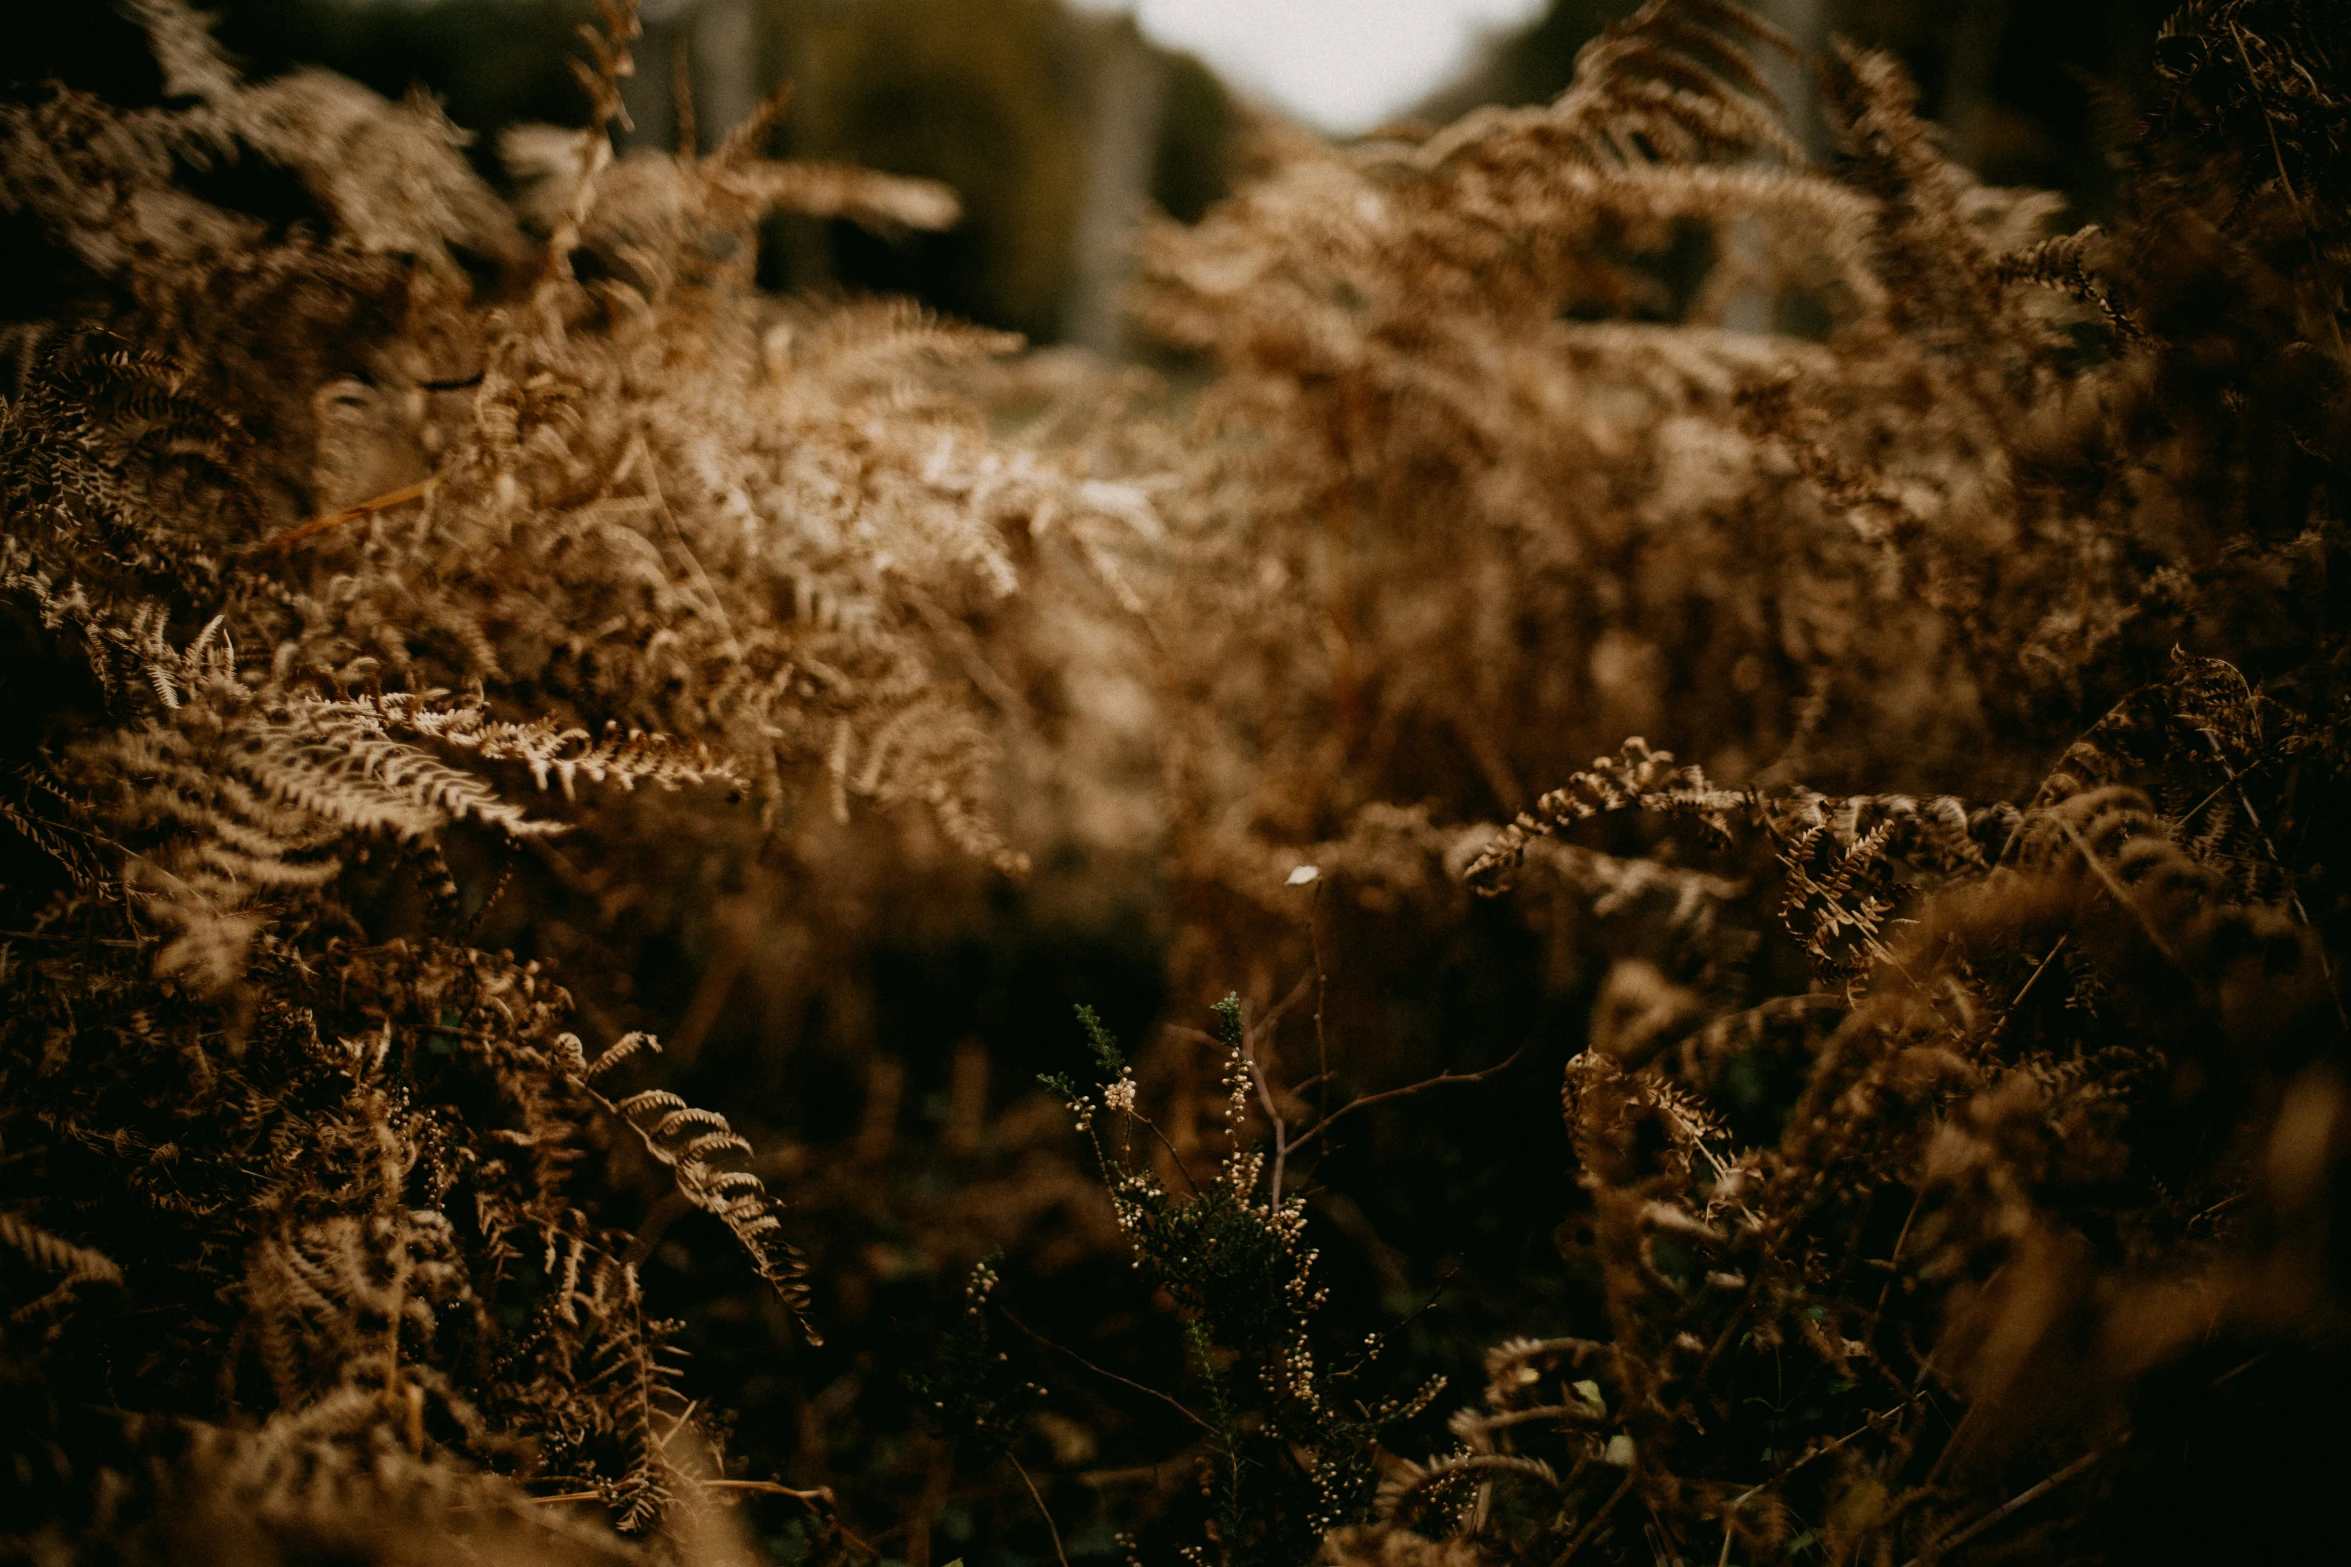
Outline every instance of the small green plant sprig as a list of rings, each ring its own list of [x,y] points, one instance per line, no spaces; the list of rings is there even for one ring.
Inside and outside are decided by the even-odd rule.
[[[975,1264],[964,1289],[964,1310],[957,1324],[945,1335],[934,1369],[907,1375],[906,1388],[922,1403],[939,1432],[977,1462],[1009,1452],[1024,1420],[1047,1391],[1043,1386],[1021,1379],[1007,1354],[996,1348],[990,1334],[987,1307],[1000,1279],[1002,1252],[995,1252]]]
[[[1089,1090],[1064,1073],[1039,1079],[1064,1100],[1092,1148],[1136,1269],[1173,1301],[1181,1318],[1188,1368],[1205,1409],[1194,1417],[1205,1431],[1198,1463],[1207,1512],[1205,1544],[1179,1548],[1188,1563],[1289,1564],[1310,1558],[1324,1533],[1367,1515],[1376,1485],[1374,1460],[1379,1432],[1424,1410],[1445,1384],[1436,1378],[1410,1396],[1369,1402],[1341,1396],[1379,1355],[1382,1338],[1372,1334],[1343,1365],[1326,1369],[1314,1350],[1314,1321],[1328,1294],[1314,1277],[1320,1251],[1307,1244],[1305,1201],[1267,1188],[1265,1156],[1251,1146],[1250,1097],[1257,1076],[1242,1002],[1231,994],[1215,1005],[1214,1040],[1224,1049],[1226,1155],[1211,1176],[1199,1180],[1138,1102],[1137,1084],[1127,1057],[1090,1007],[1078,1006],[1077,1017],[1104,1081]],[[1184,1190],[1172,1190],[1137,1152],[1137,1128],[1163,1146]],[[1103,1137],[1104,1116],[1119,1129],[1115,1141]]]
[[[1052,1538],[1057,1559],[1068,1567],[1059,1529],[1041,1491],[1015,1451],[1016,1438],[1036,1406],[1050,1392],[1044,1385],[1023,1380],[1009,1355],[993,1345],[987,1309],[1001,1278],[1002,1252],[991,1253],[974,1266],[965,1285],[962,1319],[946,1334],[931,1372],[906,1374],[903,1385],[927,1409],[930,1422],[947,1449],[945,1458],[950,1467],[958,1454],[977,1467],[1002,1458],[1022,1482]]]

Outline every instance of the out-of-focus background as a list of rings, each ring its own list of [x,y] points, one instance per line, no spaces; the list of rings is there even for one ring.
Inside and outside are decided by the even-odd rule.
[[[775,149],[941,179],[961,193],[967,220],[948,233],[879,238],[842,221],[777,220],[762,253],[763,280],[779,288],[907,293],[945,312],[1031,337],[1116,351],[1125,345],[1117,306],[1131,221],[1149,207],[1190,222],[1223,192],[1248,157],[1250,116],[1270,110],[1342,136],[1401,119],[1441,123],[1479,104],[1539,102],[1565,86],[1577,50],[1634,0],[1145,0],[1132,8],[1035,0],[644,0],[646,36],[629,102],[637,144],[673,147],[685,122],[706,149],[780,84],[793,89]],[[2107,152],[2145,74],[2161,0],[2086,0],[2032,7],[2005,0],[1770,0],[1760,7],[1809,53],[1837,37],[1898,52],[1919,82],[1924,114],[1948,127],[1955,151],[1990,181],[2064,191],[2082,219],[2100,217],[2112,194]],[[489,167],[497,129],[521,121],[576,121],[582,100],[564,62],[590,0],[213,0],[223,38],[262,76],[299,64],[320,64],[395,96],[417,88],[439,97]],[[10,7],[0,65],[12,93],[54,78],[130,102],[161,91],[139,31],[104,4]]]

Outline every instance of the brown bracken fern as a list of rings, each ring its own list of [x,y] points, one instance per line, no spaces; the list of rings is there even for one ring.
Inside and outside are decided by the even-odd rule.
[[[832,1561],[922,1560],[953,1516],[1011,1555],[1330,1566],[2281,1559],[2333,1527],[2311,1480],[2341,1448],[2281,1434],[2350,1368],[2351,998],[2344,516],[2351,443],[2346,45],[2320,0],[2212,0],[2166,28],[2108,224],[2059,231],[2054,197],[1987,187],[1949,157],[1897,61],[1840,46],[1814,65],[1830,150],[1810,157],[1769,88],[1786,41],[1728,0],[1652,0],[1591,44],[1557,100],[1334,146],[1267,122],[1254,176],[1198,223],[1146,233],[1135,314],[1186,365],[1185,393],[878,301],[779,299],[754,288],[760,220],[775,210],[902,229],[953,219],[938,186],[762,156],[780,99],[707,156],[613,152],[635,15],[610,3],[584,41],[590,126],[509,131],[500,195],[429,100],[393,104],[318,71],[248,83],[178,0],[139,0],[167,97],[128,111],[63,88],[0,109],[0,208],[41,235],[64,282],[0,334],[0,886],[0,1399],[4,1548],[40,1560],[736,1559],[710,1501],[759,1490],[797,1508],[791,1552]],[[921,1086],[867,1018],[854,1132],[765,1155],[678,1076],[762,940],[806,1013],[823,969],[875,966],[881,906],[932,900],[938,842],[989,877],[1074,849],[1064,888],[1164,878],[1170,1018],[1131,1059],[1084,1013],[1105,1085],[1054,1075],[1109,1188],[1090,1189],[1047,1101],[992,1102],[987,1041],[957,1035],[935,1144],[909,1149]],[[597,957],[647,952],[710,842],[750,866],[665,1057]],[[679,1368],[686,1343],[807,1354],[823,1328],[846,1370],[767,1409],[737,1445]],[[668,1304],[653,1265],[678,1214],[733,1251],[727,1312]],[[929,1361],[880,1328],[882,1282],[969,1276]],[[1113,1276],[1089,1334],[1058,1341],[1053,1281]],[[286,176],[285,210],[240,211],[209,176],[233,164]],[[517,956],[479,934],[511,882],[534,946]],[[1458,1272],[1474,1329],[1428,1330]],[[1485,1244],[1529,1213],[1538,1247]]]
[[[954,199],[935,185],[759,156],[774,105],[708,157],[612,156],[608,132],[636,21],[617,3],[586,33],[590,128],[513,131],[502,149],[521,194],[509,206],[462,159],[462,136],[423,98],[396,105],[319,71],[249,84],[178,0],[138,0],[168,94],[165,107],[125,112],[65,88],[0,110],[0,208],[29,220],[70,266],[71,289],[53,316],[8,327],[0,425],[0,587],[11,638],[9,929],[0,938],[6,1444],[13,1543],[43,1553],[143,1538],[160,1560],[251,1534],[255,1550],[358,1549],[382,1521],[481,1532],[520,1553],[623,1549],[525,1501],[524,1487],[603,1501],[621,1531],[690,1542],[714,1440],[677,1389],[670,1325],[645,1300],[628,1237],[597,1216],[598,1168],[633,1146],[738,1240],[755,1274],[805,1320],[805,1267],[740,1135],[663,1089],[615,1087],[638,1035],[588,1049],[565,987],[542,964],[472,947],[449,854],[513,858],[598,834],[598,799],[634,789],[730,794],[768,830],[871,803],[913,806],[971,853],[1018,871],[987,810],[993,741],[974,695],[963,622],[1015,593],[1024,530],[1044,516],[1085,538],[1134,526],[1076,472],[998,447],[953,377],[1006,344],[893,305],[790,306],[751,288],[753,225],[774,208],[918,227],[953,221]],[[192,195],[186,174],[235,163],[278,168],[300,184],[307,215],[279,224]],[[171,1452],[169,1478],[122,1485]]]

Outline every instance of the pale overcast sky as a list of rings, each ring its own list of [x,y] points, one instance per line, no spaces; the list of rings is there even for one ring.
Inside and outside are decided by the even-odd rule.
[[[1542,9],[1542,0],[1133,0],[1132,5],[1096,2],[1096,9],[1132,10],[1150,35],[1166,45],[1195,52],[1242,90],[1259,95],[1324,128],[1341,132],[1365,129],[1407,107],[1465,63],[1480,33],[1521,24]]]

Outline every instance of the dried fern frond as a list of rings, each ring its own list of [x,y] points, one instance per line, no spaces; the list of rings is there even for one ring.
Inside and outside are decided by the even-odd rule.
[[[673,1173],[678,1192],[695,1207],[718,1218],[751,1257],[760,1276],[794,1313],[810,1343],[822,1343],[808,1319],[807,1261],[787,1236],[778,1208],[755,1173],[712,1162],[722,1156],[749,1159],[754,1149],[715,1112],[693,1108],[666,1090],[646,1090],[612,1102],[590,1088],[589,1092],[607,1112],[631,1128],[650,1157]],[[624,1054],[625,1040],[599,1059],[590,1070],[600,1075],[617,1052]]]
[[[973,385],[1014,343],[898,304],[778,301],[752,287],[755,223],[776,209],[927,228],[955,218],[938,185],[756,157],[763,120],[708,159],[610,158],[634,9],[608,3],[586,35],[590,129],[516,135],[508,150],[540,176],[511,204],[471,170],[460,134],[423,98],[397,105],[319,71],[248,83],[176,0],[140,0],[169,98],[131,113],[67,91],[0,109],[0,207],[31,224],[74,275],[68,317],[10,333],[0,408],[0,611],[61,683],[11,752],[0,825],[48,865],[1,957],[5,1245],[71,1267],[0,1349],[10,1388],[67,1389],[119,1352],[113,1400],[198,1420],[267,1419],[224,1508],[291,1529],[333,1500],[430,1512],[546,1477],[601,1498],[624,1531],[686,1528],[699,1487],[682,1455],[700,1442],[664,1322],[575,1167],[617,1120],[686,1198],[722,1221],[797,1315],[806,1269],[732,1127],[679,1101],[601,1095],[628,1042],[587,1066],[570,996],[540,963],[475,949],[478,854],[554,869],[627,851],[627,796],[658,791],[787,862],[835,804],[878,803],[912,840],[933,832],[1010,872],[1024,860],[994,821],[1001,737],[1029,718],[989,639],[1053,537],[1080,540],[1106,581],[1156,522],[1149,494],[1048,443],[1000,439]],[[197,194],[187,174],[241,160],[290,173],[316,212],[282,229]],[[143,1294],[128,1340],[86,1303],[101,1281]],[[90,1219],[121,1244],[59,1251]]]

